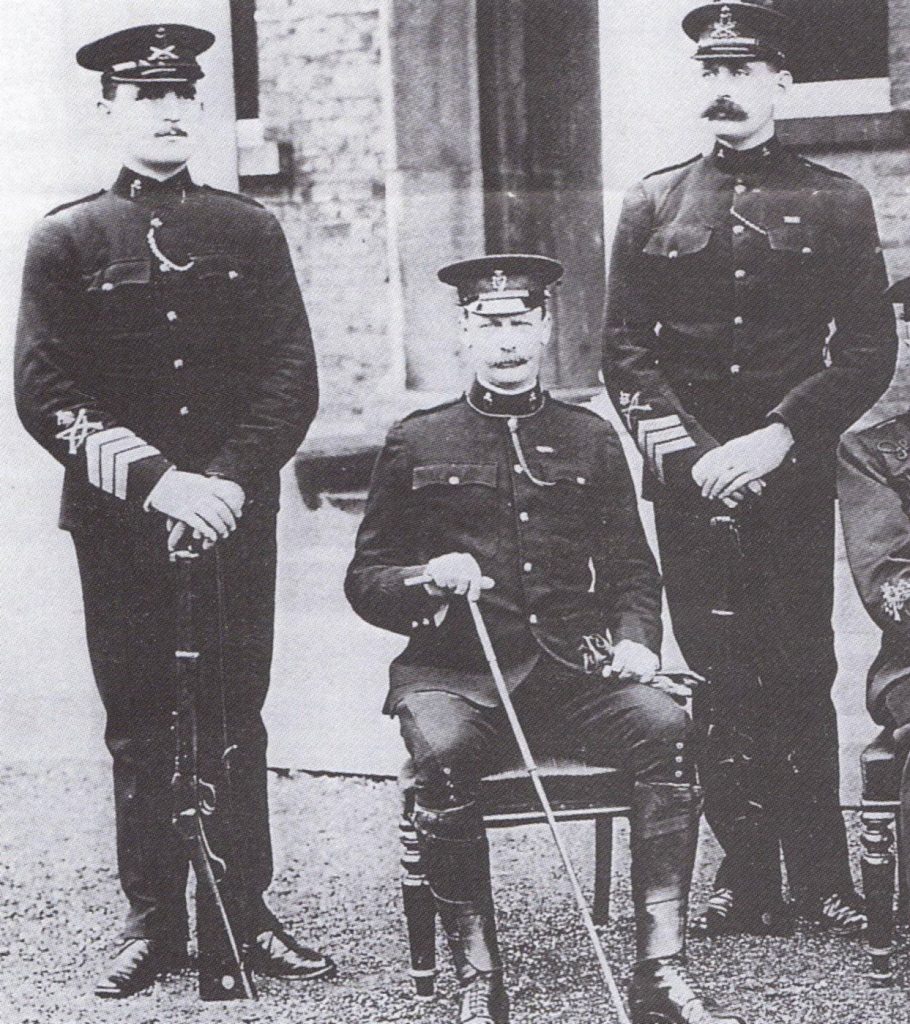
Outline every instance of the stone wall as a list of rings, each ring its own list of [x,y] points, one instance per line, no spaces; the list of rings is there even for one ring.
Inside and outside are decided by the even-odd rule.
[[[291,146],[294,182],[289,186],[246,189],[275,212],[285,228],[313,327],[323,384],[323,413],[330,415],[359,414],[371,397],[395,375],[396,361],[390,351],[387,239],[380,0],[256,0],[260,71],[260,115],[268,138]]]

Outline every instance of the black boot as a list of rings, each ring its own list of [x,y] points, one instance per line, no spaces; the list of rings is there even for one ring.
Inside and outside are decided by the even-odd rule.
[[[151,986],[160,976],[181,970],[187,965],[186,947],[159,939],[131,938],[126,940],[104,970],[95,987],[94,994],[101,998],[117,999],[131,996]]]
[[[425,871],[452,954],[459,985],[459,1024],[508,1024],[509,1008],[496,936],[487,841],[480,812],[474,803],[439,810],[425,808],[416,803],[413,816]]]
[[[684,958],[680,956],[647,961],[636,965],[629,992],[630,1013],[633,1024],[745,1024],[743,1017],[734,1012],[720,1008],[714,1001],[699,994],[695,984],[686,972]]]
[[[638,961],[630,988],[630,1007],[633,1024],[720,1024],[724,1022],[744,1022],[737,1014],[724,1011],[699,995],[696,987],[684,971],[684,949],[688,898],[697,845],[702,791],[691,785],[637,782],[634,789],[631,820],[632,890],[635,914]]]
[[[460,987],[459,996],[459,1024],[509,1024],[509,1004],[503,981],[502,966],[498,948],[492,906],[483,907],[472,903],[451,903],[436,896],[436,901],[440,919],[449,943]]]

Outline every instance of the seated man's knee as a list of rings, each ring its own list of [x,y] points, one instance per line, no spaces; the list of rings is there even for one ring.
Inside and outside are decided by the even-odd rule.
[[[683,783],[694,782],[695,728],[685,708],[663,692],[650,688],[645,688],[638,710],[636,726],[637,738],[632,744],[631,755],[632,766],[638,778]]]
[[[413,694],[397,710],[401,732],[412,761],[412,781],[416,802],[424,808],[447,809],[475,803],[481,775],[474,737],[457,704],[450,700],[432,700],[436,697],[447,698],[449,694]]]

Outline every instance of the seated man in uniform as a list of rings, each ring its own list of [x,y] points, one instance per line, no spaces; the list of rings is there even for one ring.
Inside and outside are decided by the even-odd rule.
[[[910,411],[860,432],[843,435],[839,455],[838,493],[849,562],[864,607],[882,631],[882,646],[868,673],[867,706],[874,721],[895,730],[897,753],[905,760],[901,782],[900,849],[910,850],[910,514]],[[910,885],[910,857],[903,857],[904,875]]]
[[[538,372],[551,329],[547,290],[562,274],[561,265],[542,256],[488,256],[446,266],[438,277],[458,290],[462,329],[476,376],[469,391],[455,401],[411,415],[393,427],[378,461],[345,590],[364,620],[409,637],[408,647],[391,665],[386,713],[396,716],[416,773],[414,818],[426,872],[450,944],[460,985],[461,1024],[503,1024],[509,1017],[495,927],[487,844],[477,796],[480,779],[514,757],[514,744],[464,598],[482,599],[491,637],[529,739],[600,765],[617,765],[634,775],[632,883],[639,955],[629,995],[635,1021],[733,1021],[741,1019],[705,1005],[683,969],[685,919],[701,806],[690,749],[691,724],[684,710],[664,693],[647,685],[659,670],[661,583],[641,525],[624,454],[612,426],[590,411],[557,401],[540,388]],[[405,586],[421,574],[431,578],[424,586]]]

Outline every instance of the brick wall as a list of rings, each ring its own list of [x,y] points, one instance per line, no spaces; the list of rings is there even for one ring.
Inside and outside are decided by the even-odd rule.
[[[260,112],[267,138],[292,144],[294,180],[290,188],[247,189],[276,213],[285,228],[313,327],[323,384],[323,414],[335,417],[360,414],[394,364],[389,349],[382,70],[380,60],[380,0],[257,0],[260,77]]]

